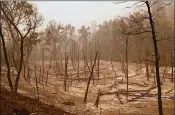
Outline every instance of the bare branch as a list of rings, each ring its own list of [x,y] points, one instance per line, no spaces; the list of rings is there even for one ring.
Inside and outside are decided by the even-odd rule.
[[[126,3],[128,1],[115,1],[112,3],[117,4]]]
[[[124,9],[128,8],[132,8],[134,6],[140,3],[143,3],[140,1],[138,2],[137,2],[130,6],[124,8]]]

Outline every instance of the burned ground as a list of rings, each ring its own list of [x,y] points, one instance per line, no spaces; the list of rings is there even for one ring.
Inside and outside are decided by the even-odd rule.
[[[120,63],[117,62],[113,63],[114,69],[117,74],[115,75],[110,62],[100,60],[100,75],[98,78],[95,70],[94,73],[94,86],[92,79],[91,81],[88,93],[87,101],[86,106],[83,102],[85,92],[87,83],[89,76],[88,71],[86,77],[83,71],[83,62],[80,63],[80,83],[77,79],[76,71],[72,68],[70,60],[68,66],[68,89],[65,93],[63,86],[64,75],[60,75],[56,77],[55,72],[51,69],[48,74],[48,80],[47,87],[45,82],[46,80],[46,74],[44,74],[44,78],[43,83],[40,79],[39,69],[37,69],[37,73],[39,93],[40,101],[41,101],[50,105],[53,105],[67,112],[74,114],[83,115],[81,114],[90,115],[109,115],[107,114],[114,115],[120,114],[125,115],[158,115],[157,96],[157,89],[154,80],[153,74],[150,72],[150,79],[151,80],[147,81],[144,64],[141,68],[136,75],[135,66],[132,62],[129,66],[129,93],[128,91],[129,99],[127,103],[126,98],[126,79],[123,74],[120,68]],[[172,81],[171,83],[171,78],[170,74],[171,70],[169,67],[164,78],[161,77],[162,83],[162,91],[163,109],[165,115],[173,115],[174,109],[174,95],[173,88],[174,86]],[[24,80],[22,76],[19,84],[19,88],[18,93],[33,98],[37,98],[35,80],[33,67],[31,66],[32,71],[31,72],[31,79],[29,83]],[[94,106],[99,88],[101,93],[100,98],[99,106],[98,108]],[[5,76],[3,73],[2,85],[8,88]],[[165,67],[160,67],[161,74]],[[48,109],[48,111],[52,111],[52,109]],[[46,69],[48,68],[46,63]]]

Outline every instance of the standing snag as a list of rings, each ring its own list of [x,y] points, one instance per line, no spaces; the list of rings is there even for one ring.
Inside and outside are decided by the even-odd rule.
[[[96,58],[97,58],[98,53],[97,51],[95,57],[94,61],[90,75],[89,79],[88,80],[87,86],[84,98],[84,103],[86,103],[87,96],[90,82],[91,78],[93,74],[94,67],[96,62]]]
[[[101,88],[99,88],[96,100],[95,105],[97,107],[98,107],[100,99],[100,93],[101,95],[100,89]]]

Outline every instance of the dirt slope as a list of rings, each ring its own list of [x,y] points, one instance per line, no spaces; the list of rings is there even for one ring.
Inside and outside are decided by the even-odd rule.
[[[0,98],[1,102],[1,110],[0,115],[13,115],[13,108],[14,108],[18,111],[24,111],[19,114],[22,115],[28,115],[30,113],[36,113],[36,115],[73,115],[69,113],[62,110],[51,105],[47,105],[41,102],[39,102],[35,99],[30,98],[25,96],[23,96],[19,94],[13,94],[13,98],[11,98],[11,93],[4,89],[1,89],[1,94]]]

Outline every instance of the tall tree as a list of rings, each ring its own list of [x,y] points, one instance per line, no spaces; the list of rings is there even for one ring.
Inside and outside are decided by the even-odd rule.
[[[157,44],[157,40],[156,36],[154,23],[150,7],[151,7],[150,4],[151,2],[146,1],[146,3],[145,1],[148,11],[149,20],[151,28],[152,38],[154,46],[155,60],[156,74],[157,85],[158,93],[158,101],[159,115],[163,115],[162,103],[161,94],[161,85],[160,81],[159,68],[159,59],[160,57]]]
[[[166,5],[165,6],[155,7],[155,9],[153,9],[153,5],[154,7],[157,3],[158,5],[160,1],[153,1],[155,2],[149,1],[140,1],[142,2],[137,2],[136,4],[140,4],[141,3],[141,6],[145,5],[147,10],[148,11],[143,10],[145,15],[139,19],[136,19],[142,21],[140,22],[147,21],[149,24],[146,25],[146,27],[141,27],[143,28],[137,27],[137,29],[133,29],[133,25],[132,27],[128,22],[129,25],[129,26],[126,26],[124,30],[126,31],[121,31],[125,34],[130,35],[139,35],[145,33],[143,34],[148,33],[152,34],[151,35],[153,46],[154,53],[153,57],[154,55],[154,59],[153,61],[155,65],[156,69],[156,78],[158,94],[158,103],[159,115],[163,115],[162,103],[161,94],[161,87],[159,71],[159,66],[160,56],[158,48],[158,41],[160,41],[161,40],[157,38],[156,34],[159,34],[156,31],[155,27],[157,26],[156,23],[156,18],[157,14],[161,13],[160,12]],[[133,20],[129,20],[127,19],[129,23],[130,22]]]

